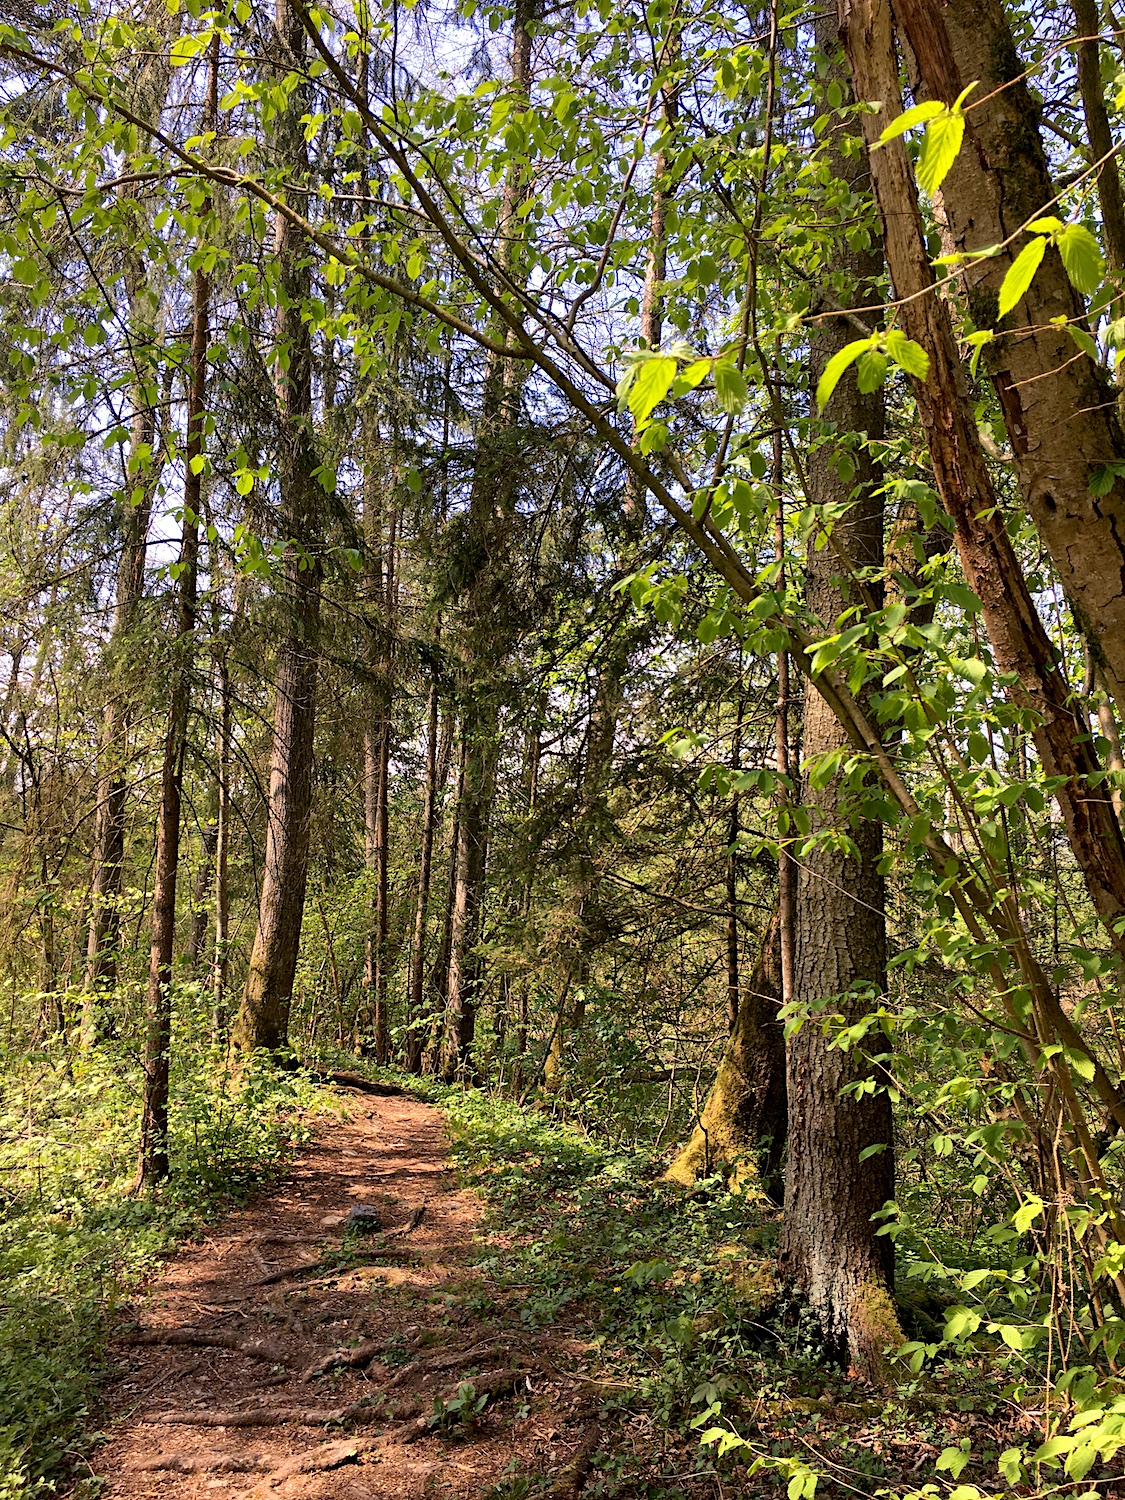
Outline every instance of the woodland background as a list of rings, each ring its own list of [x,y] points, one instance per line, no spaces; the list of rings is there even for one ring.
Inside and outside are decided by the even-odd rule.
[[[203,1180],[218,1192],[271,1156],[292,1068],[391,1067],[536,1106],[700,1192],[736,1190],[776,1214],[778,1285],[795,1288],[822,1357],[887,1392],[944,1364],[988,1372],[1036,1426],[989,1455],[944,1449],[934,1483],[967,1500],[966,1464],[987,1489],[1107,1493],[1125,1430],[1117,1357],[1125,1338],[1120,992],[1125,913],[1120,713],[1125,707],[1125,447],[1116,378],[1125,336],[1125,222],[1119,166],[1125,36],[1110,5],[843,0],[834,8],[727,3],[314,6],[64,4],[10,8],[0,31],[0,426],[0,941],[9,1330],[26,1325],[40,1219],[166,1202]],[[747,1453],[803,1495],[813,1471],[747,1437],[715,1388],[700,1426],[718,1454]],[[28,1485],[27,1437],[15,1425],[11,1471]]]

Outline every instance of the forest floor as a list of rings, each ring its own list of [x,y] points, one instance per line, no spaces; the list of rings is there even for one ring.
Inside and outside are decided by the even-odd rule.
[[[518,1301],[499,1295],[475,1263],[483,1207],[474,1192],[459,1190],[440,1113],[415,1098],[348,1096],[343,1117],[321,1122],[279,1186],[259,1193],[176,1257],[141,1289],[112,1340],[99,1420],[107,1440],[89,1458],[101,1495],[120,1497],[307,1497],[311,1500],[349,1500],[354,1497],[482,1496],[516,1471],[545,1478],[544,1493],[563,1498],[577,1493],[602,1435],[598,1384],[572,1373],[584,1350],[566,1329],[530,1329],[521,1322]],[[349,1227],[347,1217],[357,1204],[374,1208],[379,1227]]]

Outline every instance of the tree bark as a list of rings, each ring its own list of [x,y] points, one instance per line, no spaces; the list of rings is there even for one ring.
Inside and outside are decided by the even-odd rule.
[[[157,832],[151,944],[147,993],[141,1131],[135,1187],[156,1185],[170,1174],[168,1123],[172,1029],[172,976],[181,831],[182,785],[190,706],[197,599],[198,532],[201,509],[210,317],[210,280],[201,266],[193,272],[192,325],[184,459],[183,515],[178,582],[178,626],[169,689],[169,705],[164,747]],[[203,131],[216,129],[218,111],[218,35],[212,42]],[[205,201],[201,212],[205,218],[211,205]]]
[[[1083,300],[1070,284],[1058,251],[1050,246],[1026,295],[1001,324],[1002,335],[986,346],[982,358],[996,389],[1013,452],[1021,491],[1080,623],[1103,665],[1118,709],[1125,712],[1125,480],[1117,479],[1108,494],[1096,498],[1088,489],[1093,471],[1125,458],[1125,440],[1111,384],[1095,361],[1080,356],[1065,327],[1053,326],[1055,318],[1085,326]],[[1049,213],[1054,191],[1039,129],[1039,115],[1000,0],[950,0],[942,6],[922,0],[895,0],[895,14],[920,74],[919,95],[951,102],[968,82],[980,80],[968,102],[966,140],[941,189],[939,208],[956,251],[968,251],[1001,242],[1038,214]],[[997,326],[997,294],[1005,273],[1027,240],[1019,236],[995,257],[967,264],[962,273],[971,316],[979,329]],[[893,97],[862,67],[870,86],[884,90],[866,98]],[[1112,179],[1103,172],[1100,182],[1103,193]]]
[[[873,183],[884,228],[887,262],[901,307],[901,326],[929,355],[930,369],[926,382],[915,382],[918,404],[938,491],[955,525],[955,537],[965,576],[978,595],[997,669],[1015,677],[1008,694],[1017,705],[1034,711],[1033,738],[1045,775],[1062,778],[1055,795],[1091,900],[1119,953],[1125,955],[1125,935],[1115,930],[1125,912],[1125,846],[1107,787],[1097,784],[1100,771],[1089,735],[1034,604],[1007,532],[981,445],[945,301],[936,294],[912,174],[902,141],[893,141],[871,155]],[[902,108],[890,15],[886,0],[840,0],[840,17],[856,92],[862,99],[883,101],[881,115],[862,115],[869,144]]]
[[[825,786],[807,789],[814,834],[836,829],[849,833],[856,853],[847,855],[833,842],[814,842],[804,853],[797,874],[793,1002],[811,1007],[811,1012],[790,1036],[787,1051],[788,1141],[782,1261],[807,1292],[831,1350],[879,1383],[884,1377],[885,1347],[901,1340],[891,1295],[894,1279],[893,1243],[877,1232],[874,1216],[894,1194],[895,1170],[891,1103],[882,1073],[861,1047],[830,1046],[820,1014],[826,1010],[851,1024],[867,1013],[886,984],[885,887],[879,867],[883,833],[880,824],[854,816],[844,804],[843,777],[837,774]],[[883,393],[861,394],[854,368],[840,381],[822,418],[829,425],[808,455],[808,499],[813,505],[842,507],[828,546],[806,552],[807,603],[831,634],[840,615],[860,598],[860,583],[840,573],[844,564],[867,575],[863,586],[878,608],[882,589],[871,575],[883,567],[882,476],[866,443],[855,445],[855,478],[841,479],[832,432],[859,433],[876,444],[884,435]],[[810,693],[804,708],[804,751],[809,760],[849,745],[845,733],[823,698]],[[832,265],[847,272],[859,307],[869,302],[883,262],[877,250],[859,251],[838,247]],[[830,358],[854,336],[844,318],[819,321],[810,338],[810,382],[813,388]],[[868,170],[864,155],[846,152],[838,125],[827,154],[834,176],[861,192]],[[819,45],[836,55],[833,27],[821,20],[816,27]],[[874,1081],[873,1092],[857,1092]]]
[[[436,667],[431,676],[427,712],[426,774],[411,971],[410,996],[403,1066],[411,1073],[421,1074],[424,1042],[425,999],[424,986],[426,938],[438,789],[438,716],[439,704]]]
[[[231,1042],[242,1052],[285,1050],[288,1043],[288,1024],[306,892],[311,828],[321,574],[317,535],[318,499],[311,425],[311,341],[301,314],[309,283],[300,236],[283,214],[276,215],[274,247],[278,275],[277,342],[279,354],[275,380],[278,411],[277,467],[280,513],[288,545],[285,566],[288,625],[278,656],[266,842],[257,927],[242,1001]],[[278,123],[278,153],[292,172],[308,173],[308,158],[301,118],[305,111],[303,90],[297,87]],[[276,0],[275,34],[284,63],[300,68],[305,49],[305,31],[287,0]]]

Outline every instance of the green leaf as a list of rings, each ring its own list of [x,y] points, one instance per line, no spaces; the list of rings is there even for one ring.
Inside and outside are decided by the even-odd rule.
[[[628,407],[638,423],[645,422],[657,404],[664,399],[676,376],[677,363],[674,359],[664,356],[655,356],[639,362],[635,377],[631,384],[626,398]]]
[[[857,365],[857,384],[860,394],[869,394],[881,388],[886,379],[889,363],[887,355],[877,350],[869,350],[860,355]]]
[[[882,145],[904,133],[915,126],[926,122],[943,113],[946,107],[938,100],[930,100],[914,106],[898,116],[881,132],[878,144]]]
[[[957,1479],[968,1463],[971,1456],[970,1444],[966,1438],[958,1447],[948,1447],[943,1450],[936,1461],[935,1467],[940,1471],[948,1471],[953,1479]]]
[[[963,140],[965,129],[964,115],[957,113],[944,113],[933,118],[927,128],[917,170],[918,184],[929,194],[936,192],[955,161]]]
[[[747,384],[744,376],[730,360],[718,360],[714,366],[714,378],[716,394],[723,410],[734,415],[741,410],[747,398]]]
[[[1013,1225],[1020,1234],[1026,1232],[1034,1221],[1042,1214],[1044,1207],[1043,1201],[1036,1196],[1032,1196],[1019,1208],[1013,1216]]]
[[[1022,1451],[1013,1447],[999,1454],[998,1468],[1001,1475],[1009,1486],[1014,1486],[1021,1481],[1023,1472],[1022,1465]]]
[[[887,351],[894,363],[908,374],[922,381],[928,378],[930,366],[929,358],[925,350],[917,343],[909,338],[898,329],[889,329],[885,337]]]
[[[837,352],[828,362],[818,382],[816,392],[816,405],[823,410],[844,373],[861,355],[878,346],[878,338],[868,338],[853,341]]]
[[[1027,244],[1008,268],[1000,288],[998,300],[998,311],[1001,318],[1011,311],[1026,293],[1043,259],[1047,243],[1046,238],[1036,237]]]
[[[1105,276],[1105,264],[1097,241],[1091,232],[1081,224],[1068,224],[1057,232],[1055,239],[1070,281],[1079,292],[1089,295],[1097,290]]]

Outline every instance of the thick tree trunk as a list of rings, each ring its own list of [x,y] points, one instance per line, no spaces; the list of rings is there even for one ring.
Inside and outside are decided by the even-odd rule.
[[[1088,732],[1034,604],[1010,542],[981,445],[945,301],[932,293],[933,279],[910,164],[901,141],[893,141],[871,155],[873,181],[884,228],[887,262],[901,307],[901,326],[929,354],[930,372],[926,382],[915,382],[919,409],[939,494],[955,525],[956,540],[964,573],[978,595],[997,668],[1016,679],[1008,691],[1015,704],[1035,712],[1034,741],[1045,775],[1061,778],[1056,794],[1071,846],[1093,903],[1119,953],[1125,954],[1125,932],[1116,931],[1125,913],[1125,846],[1107,787],[1096,783],[1100,772]],[[869,142],[902,109],[890,14],[886,0],[840,0],[841,25],[857,95],[883,103],[880,115],[862,115]],[[947,179],[946,202],[956,196]]]
[[[1079,356],[1064,324],[1084,325],[1083,300],[1071,285],[1058,252],[1049,247],[1028,292],[1003,322],[1004,335],[986,346],[983,356],[1000,400],[1022,494],[1081,624],[1102,661],[1118,709],[1125,712],[1125,480],[1118,478],[1107,495],[1094,496],[1089,489],[1092,472],[1113,461],[1125,461],[1125,441],[1112,386],[1094,361]],[[919,96],[951,102],[970,81],[979,81],[968,101],[966,140],[942,187],[939,204],[955,250],[968,251],[1004,241],[1035,215],[1050,213],[1054,193],[1039,128],[1039,107],[1032,95],[1000,0],[950,0],[940,7],[925,0],[895,0],[895,14],[921,77]],[[1027,240],[1019,236],[996,256],[967,264],[962,273],[974,322],[982,329],[996,326],[997,292],[1008,268]],[[884,85],[861,63],[856,82],[867,98],[883,98]],[[848,5],[840,15],[852,18],[862,7]],[[1100,185],[1111,192],[1110,177],[1103,173]],[[1083,78],[1090,65],[1080,57]]]
[[[279,214],[275,222],[275,254],[278,271],[277,343],[279,352],[276,379],[278,412],[277,471],[282,531],[289,543],[285,567],[288,625],[278,656],[266,844],[257,927],[242,1004],[231,1035],[238,1050],[281,1052],[288,1044],[288,1023],[306,893],[311,828],[321,574],[316,527],[318,509],[316,463],[311,433],[311,349],[309,332],[300,312],[309,287],[302,242],[286,218]],[[279,153],[289,170],[302,175],[309,169],[303,128],[304,94],[298,87],[279,123]],[[276,37],[284,63],[300,68],[306,34],[287,0],[277,0]]]
[[[885,987],[886,932],[881,827],[841,807],[842,776],[805,792],[813,813],[813,832],[843,827],[855,842],[855,858],[830,843],[814,843],[803,855],[797,878],[793,1001],[812,1010],[788,1041],[788,1144],[782,1260],[808,1294],[831,1349],[878,1382],[884,1376],[885,1348],[901,1340],[891,1295],[894,1275],[893,1243],[878,1234],[874,1216],[895,1193],[892,1105],[880,1072],[861,1046],[844,1050],[828,1043],[821,1012],[853,1022],[869,1011]],[[806,557],[808,607],[832,632],[840,615],[857,601],[861,585],[840,570],[880,570],[883,563],[882,477],[865,445],[854,448],[855,478],[841,479],[830,435],[808,457],[808,498],[814,505],[844,507],[833,527],[832,547],[809,547]],[[861,394],[853,368],[839,383],[823,418],[841,433],[859,432],[878,443],[885,432],[882,393]],[[821,696],[809,694],[804,709],[804,751],[809,760],[848,746],[847,736]],[[837,250],[832,266],[849,274],[858,306],[869,303],[882,263],[877,251]],[[855,336],[844,318],[820,321],[810,339],[810,381],[813,388],[829,359]],[[833,173],[856,191],[862,189],[868,168],[863,156],[845,152],[834,138],[829,152]],[[819,45],[836,54],[833,27],[818,23]],[[877,603],[882,586],[870,578],[863,586]],[[855,1092],[873,1079],[873,1092]]]

